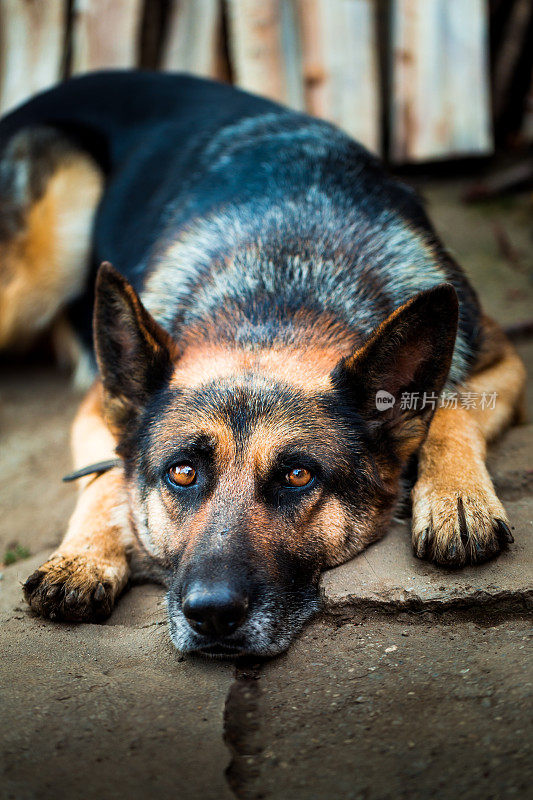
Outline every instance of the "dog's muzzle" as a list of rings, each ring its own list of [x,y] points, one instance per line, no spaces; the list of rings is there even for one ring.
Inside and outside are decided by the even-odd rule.
[[[318,608],[318,586],[308,582],[296,588],[293,580],[280,585],[263,575],[251,575],[244,568],[224,569],[216,562],[203,559],[200,567],[190,567],[170,581],[167,597],[171,639],[180,652],[220,657],[233,657],[245,655],[272,656],[284,651],[294,636]]]

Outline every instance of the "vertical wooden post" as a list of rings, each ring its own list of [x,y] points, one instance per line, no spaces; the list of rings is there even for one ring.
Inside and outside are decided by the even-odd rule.
[[[377,42],[377,26],[375,0],[298,0],[302,47],[303,73],[307,108],[311,113],[330,119],[372,150],[380,151],[380,97]]]
[[[222,15],[221,0],[171,0],[168,18],[167,31],[163,45],[161,67],[166,70],[183,71],[209,77],[218,77],[219,57],[219,48],[221,44],[221,35]]]
[[[230,49],[236,82],[240,87],[276,100],[288,102],[285,77],[284,55],[282,51],[281,26],[281,5],[284,0],[227,0],[230,35]]]
[[[453,156],[491,153],[492,143],[489,92],[487,26],[488,14],[485,0],[393,0],[392,35],[393,58],[391,124],[391,156],[396,162],[422,160]]]
[[[0,113],[5,113],[34,94],[56,83],[61,77],[61,70],[66,19],[66,6],[63,0],[35,0],[23,2],[19,0],[0,0]]]
[[[139,28],[142,18],[142,0],[74,0],[72,35],[72,73],[79,73],[109,67],[133,67],[137,65]]]
[[[286,103],[292,108],[302,111],[306,109],[304,84],[302,64],[301,32],[299,26],[298,10],[296,0],[282,0],[281,7],[281,44],[284,62],[284,73],[286,89]]]
[[[328,111],[328,94],[327,89],[329,78],[322,37],[321,10],[322,0],[298,0],[299,22],[301,34],[302,63],[306,108],[309,113],[319,117],[327,117]]]

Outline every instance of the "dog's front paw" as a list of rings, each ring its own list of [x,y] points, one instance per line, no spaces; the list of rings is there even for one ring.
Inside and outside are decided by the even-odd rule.
[[[102,620],[110,616],[117,594],[121,587],[117,569],[111,565],[85,556],[68,556],[56,555],[45,563],[28,578],[23,586],[24,595],[32,610],[41,615],[56,620],[93,622]]]
[[[412,537],[413,549],[416,556],[434,561],[439,564],[454,567],[483,562],[493,557],[514,540],[510,530],[504,509],[492,490],[478,488],[451,490],[443,490],[417,484],[413,491]]]

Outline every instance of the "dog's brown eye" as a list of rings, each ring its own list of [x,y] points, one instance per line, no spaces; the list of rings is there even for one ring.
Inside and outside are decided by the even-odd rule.
[[[305,468],[295,467],[285,474],[285,482],[290,486],[297,488],[303,487],[309,484],[313,477],[310,471]]]
[[[185,487],[190,486],[196,481],[196,470],[189,464],[183,463],[174,465],[167,471],[171,482],[177,485]]]

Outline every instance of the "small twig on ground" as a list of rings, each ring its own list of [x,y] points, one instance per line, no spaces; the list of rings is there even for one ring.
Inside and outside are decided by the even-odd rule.
[[[520,252],[515,248],[510,239],[509,235],[499,220],[493,220],[491,225],[499,250],[500,254],[507,262],[512,269],[521,273],[527,272],[522,262]]]

